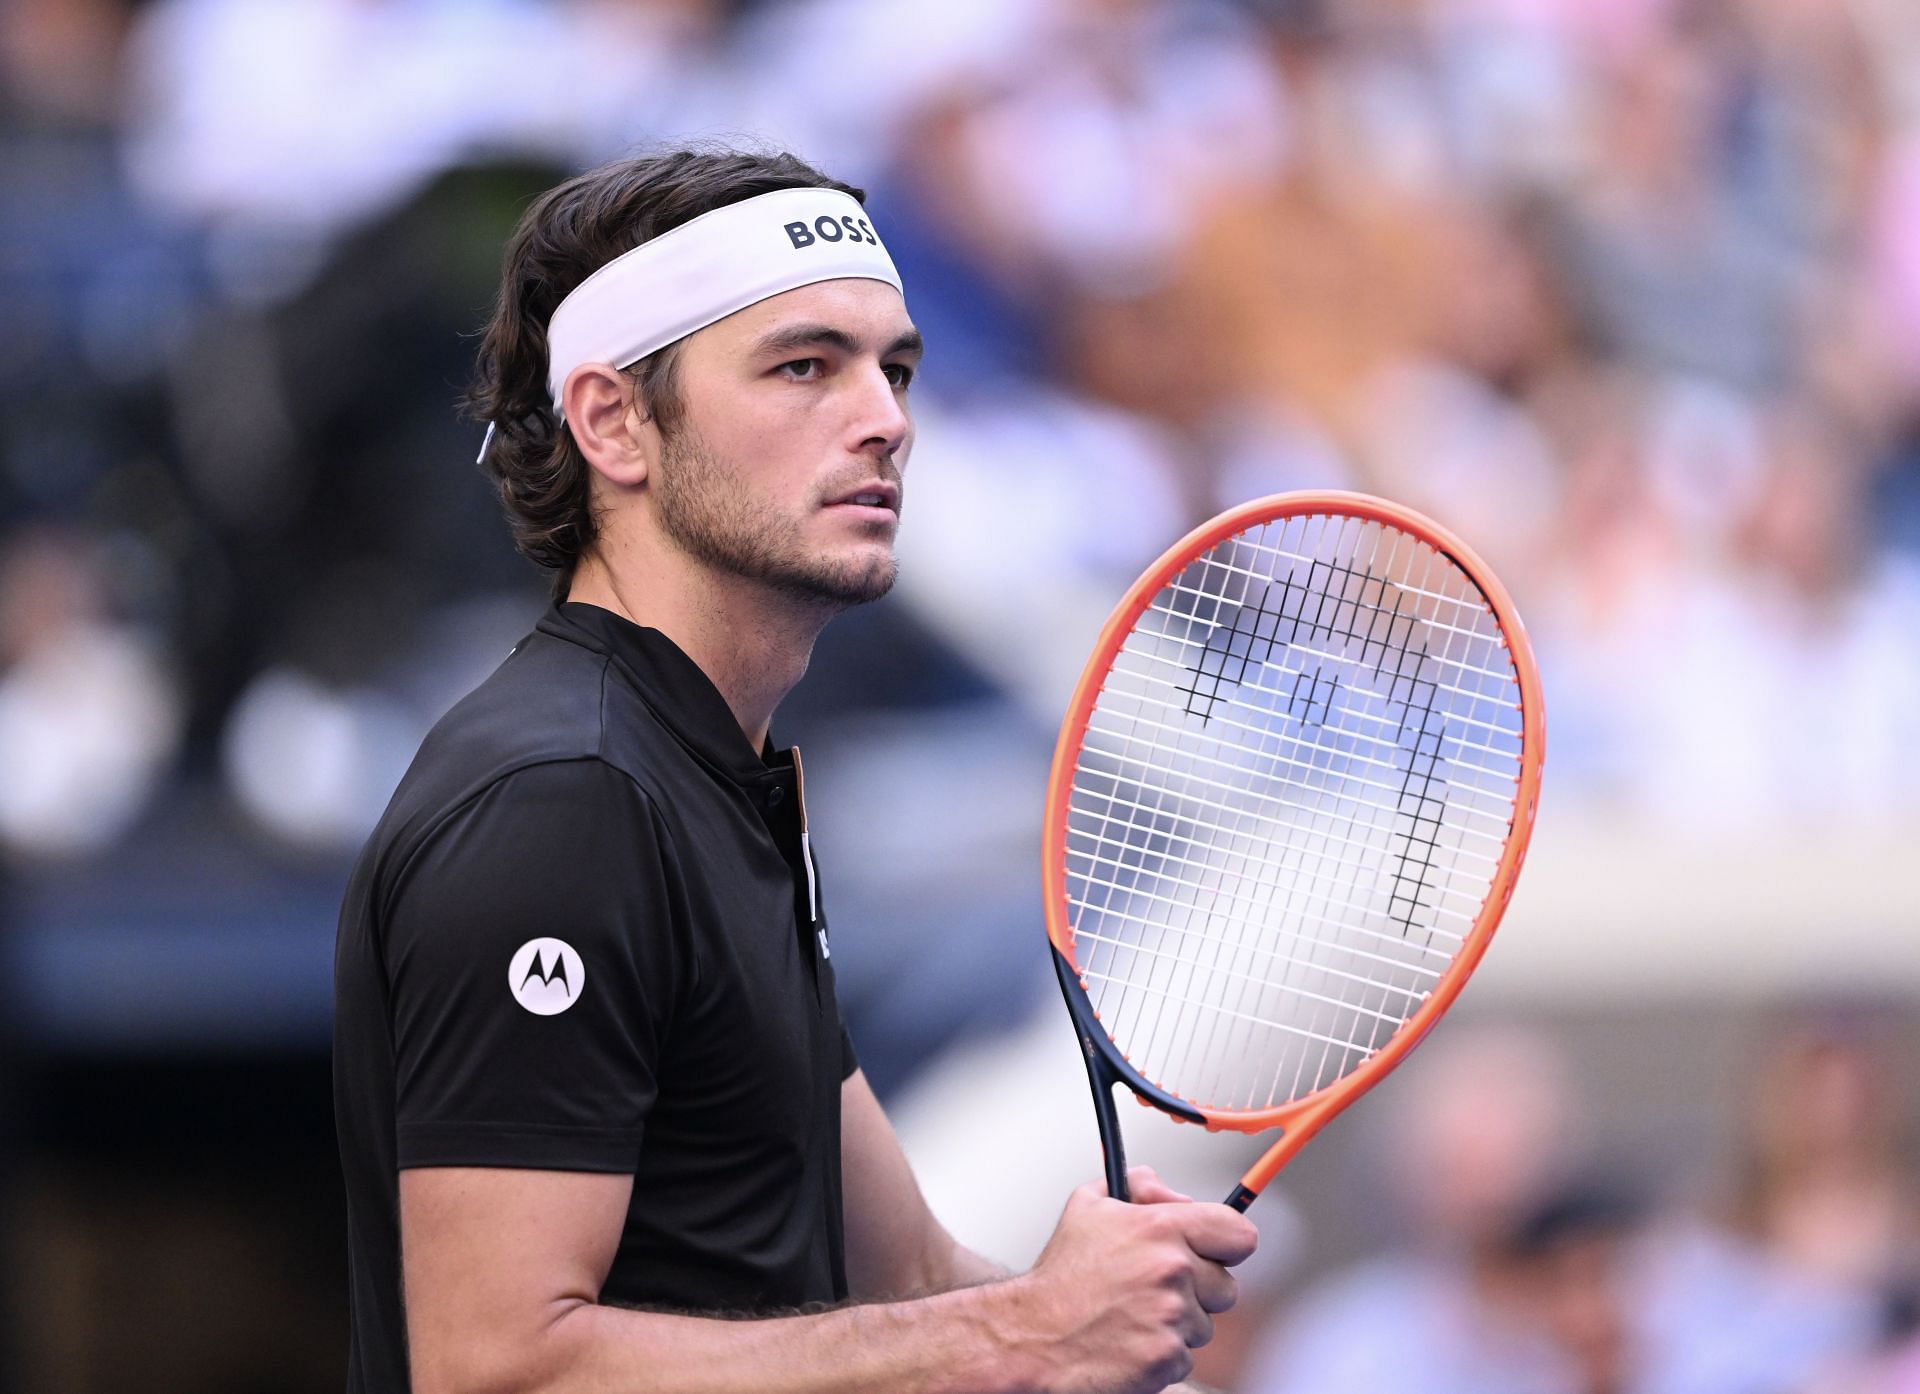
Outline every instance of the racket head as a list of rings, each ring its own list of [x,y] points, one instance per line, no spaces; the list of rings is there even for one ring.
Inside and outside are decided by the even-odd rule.
[[[1415,511],[1361,493],[1300,492],[1259,499],[1223,514],[1176,543],[1131,587],[1105,625],[1066,711],[1050,775],[1043,848],[1046,927],[1081,1036],[1142,1101],[1214,1130],[1286,1130],[1235,1192],[1242,1206],[1331,1118],[1396,1067],[1452,1004],[1486,950],[1511,895],[1532,831],[1545,746],[1538,668],[1512,600],[1481,559],[1458,538]]]

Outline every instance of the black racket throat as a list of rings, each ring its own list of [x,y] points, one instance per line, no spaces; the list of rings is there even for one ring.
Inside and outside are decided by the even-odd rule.
[[[1104,1156],[1106,1181],[1111,1198],[1130,1201],[1124,1145],[1113,1094],[1115,1084],[1123,1085],[1148,1102],[1179,1119],[1205,1126],[1205,1117],[1183,1101],[1148,1082],[1124,1059],[1099,1021],[1072,965],[1056,947],[1052,949],[1054,966],[1086,1063]],[[1244,1213],[1257,1194],[1238,1184],[1224,1203]]]

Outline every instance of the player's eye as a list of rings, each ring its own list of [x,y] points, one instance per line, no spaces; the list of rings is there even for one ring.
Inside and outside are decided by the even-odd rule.
[[[897,389],[906,389],[916,376],[916,370],[909,364],[889,364],[883,369],[890,383]]]
[[[803,381],[816,379],[824,374],[824,360],[816,357],[796,360],[781,364],[777,370],[795,380]]]

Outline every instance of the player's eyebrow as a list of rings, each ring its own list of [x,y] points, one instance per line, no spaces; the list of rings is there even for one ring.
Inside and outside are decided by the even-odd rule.
[[[831,347],[850,355],[859,353],[862,346],[856,337],[844,330],[820,323],[801,323],[774,330],[756,342],[752,351],[755,357],[821,346]],[[921,356],[924,352],[924,340],[918,328],[910,328],[898,336],[882,350],[880,357],[886,359],[904,355]]]
[[[898,356],[911,356],[917,359],[924,356],[924,339],[918,328],[910,328],[895,338],[882,353],[881,358],[892,358]]]

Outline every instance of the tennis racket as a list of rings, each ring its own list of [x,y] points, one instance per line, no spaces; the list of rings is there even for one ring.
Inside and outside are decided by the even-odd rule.
[[[1107,622],[1070,703],[1052,762],[1044,846],[1046,921],[1057,972],[1089,1069],[1110,1195],[1127,1200],[1126,1166],[1112,1089],[1116,1082],[1175,1118],[1217,1130],[1281,1133],[1226,1200],[1241,1211],[1324,1125],[1398,1065],[1452,1004],[1489,944],[1515,883],[1533,825],[1545,730],[1537,669],[1511,599],[1461,541],[1415,512],[1359,493],[1292,493],[1259,500],[1225,513],[1176,544],[1136,582]]]

